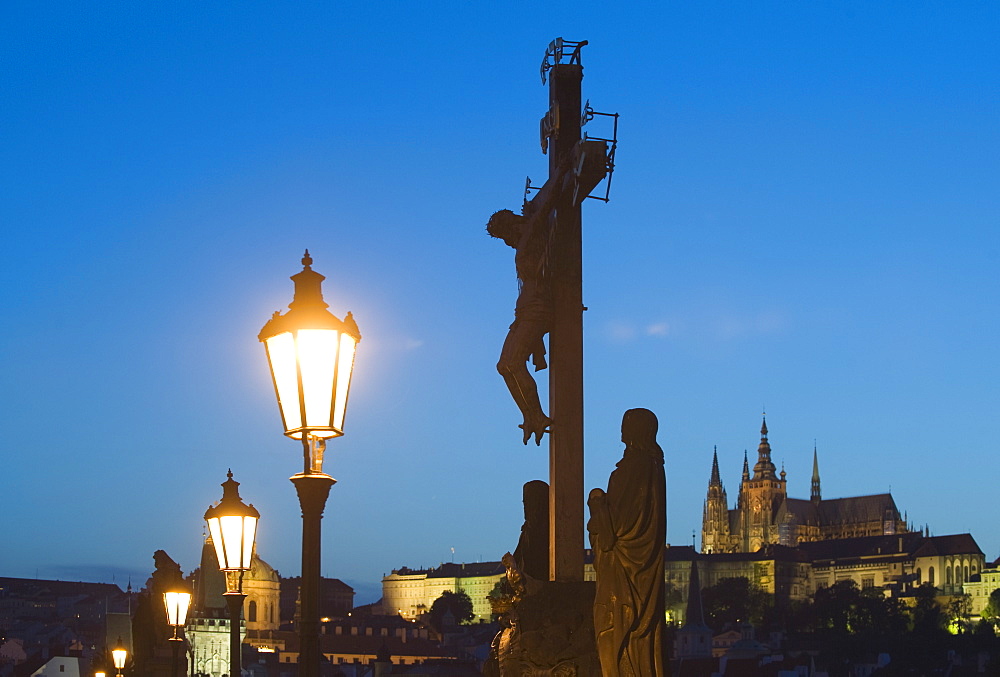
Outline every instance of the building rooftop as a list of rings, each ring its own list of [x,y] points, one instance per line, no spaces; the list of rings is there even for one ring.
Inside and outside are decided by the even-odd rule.
[[[428,573],[428,578],[439,578],[460,577],[462,578],[491,576],[506,573],[506,569],[500,561],[493,562],[465,563],[445,563]]]

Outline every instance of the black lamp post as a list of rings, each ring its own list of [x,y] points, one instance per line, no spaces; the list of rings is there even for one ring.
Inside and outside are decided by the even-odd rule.
[[[189,591],[185,590],[179,584],[174,586],[164,594],[164,600],[167,622],[173,629],[173,636],[169,639],[172,649],[172,666],[171,677],[177,677],[179,665],[179,646],[184,640],[178,636],[178,629],[184,626],[192,595]],[[187,669],[183,674],[187,675]]]
[[[258,339],[264,343],[286,435],[302,442],[304,471],[291,477],[299,498],[303,519],[300,625],[300,677],[319,677],[320,656],[319,637],[319,596],[321,557],[321,519],[329,491],[335,480],[321,470],[327,438],[342,436],[356,346],[362,337],[350,312],[342,321],[328,311],[320,289],[324,276],[311,269],[312,260],[307,249],[302,260],[304,270],[291,277],[295,285],[294,297],[286,314],[276,312],[261,330]]]
[[[243,574],[250,569],[259,512],[251,505],[244,504],[238,493],[239,483],[234,480],[230,469],[226,482],[222,483],[223,497],[220,502],[206,511],[205,516],[216,551],[220,569],[225,573],[227,589],[225,595],[230,618],[230,676],[237,677],[241,674],[241,647],[240,624],[243,603],[246,597],[242,590]]]

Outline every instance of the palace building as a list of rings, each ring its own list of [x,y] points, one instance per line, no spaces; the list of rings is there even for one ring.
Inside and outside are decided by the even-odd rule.
[[[434,601],[446,591],[455,592],[464,591],[473,603],[473,613],[477,621],[490,620],[492,610],[487,596],[498,582],[506,576],[506,568],[498,561],[473,563],[443,563],[432,569],[412,569],[405,567],[394,570],[382,579],[383,596],[379,606],[381,614],[402,616],[407,619],[415,619],[429,611]]]
[[[778,474],[772,461],[766,419],[762,425],[757,459],[751,476],[747,457],[744,453],[743,473],[735,508],[729,508],[727,494],[720,477],[717,450],[714,454],[707,495],[704,505],[701,549],[702,553],[754,553],[765,546],[775,544],[790,547],[809,542],[870,536],[903,534],[911,532],[889,493],[833,499],[822,499],[817,455],[814,449],[810,499],[791,498],[787,494],[784,468]]]

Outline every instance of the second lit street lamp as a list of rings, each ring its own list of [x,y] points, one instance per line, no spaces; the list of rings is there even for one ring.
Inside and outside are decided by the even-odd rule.
[[[112,651],[113,664],[116,670],[116,677],[122,677],[122,671],[125,666],[128,653],[124,646],[121,636],[119,636],[116,646]]]
[[[172,649],[171,677],[178,677],[179,667],[179,648],[183,641],[178,635],[178,629],[185,625],[187,613],[190,605],[192,594],[179,583],[175,583],[169,590],[164,593],[164,600],[167,622],[173,629],[173,636],[169,639]],[[183,674],[187,675],[187,669]]]
[[[205,516],[217,555],[220,570],[224,572],[226,580],[226,598],[230,619],[230,675],[237,677],[241,674],[241,645],[240,626],[243,603],[246,597],[242,590],[243,575],[251,566],[257,523],[260,514],[253,506],[244,504],[238,493],[239,483],[233,480],[233,473],[229,470],[226,482],[222,483],[223,496],[220,502],[206,511]]]
[[[302,543],[300,655],[300,677],[318,677],[320,662],[319,631],[319,608],[321,553],[321,519],[329,491],[335,480],[321,470],[327,438],[342,436],[356,346],[362,337],[350,312],[342,321],[330,313],[322,295],[321,286],[324,276],[311,269],[312,260],[307,249],[301,261],[305,269],[291,277],[295,285],[294,296],[287,313],[276,312],[261,330],[258,339],[264,343],[286,435],[302,442],[304,471],[291,477],[299,498],[303,519]]]

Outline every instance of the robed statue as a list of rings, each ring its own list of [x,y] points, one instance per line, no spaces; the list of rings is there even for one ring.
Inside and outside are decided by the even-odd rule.
[[[588,499],[591,515],[588,525],[597,579],[594,607],[594,623],[598,653],[604,677],[661,677],[668,674],[669,667],[664,653],[663,638],[665,627],[664,604],[664,551],[666,535],[666,496],[663,452],[656,440],[658,423],[655,415],[647,409],[631,409],[625,413],[622,423],[622,441],[626,444],[623,457],[611,474],[606,492],[598,488],[591,491]]]

